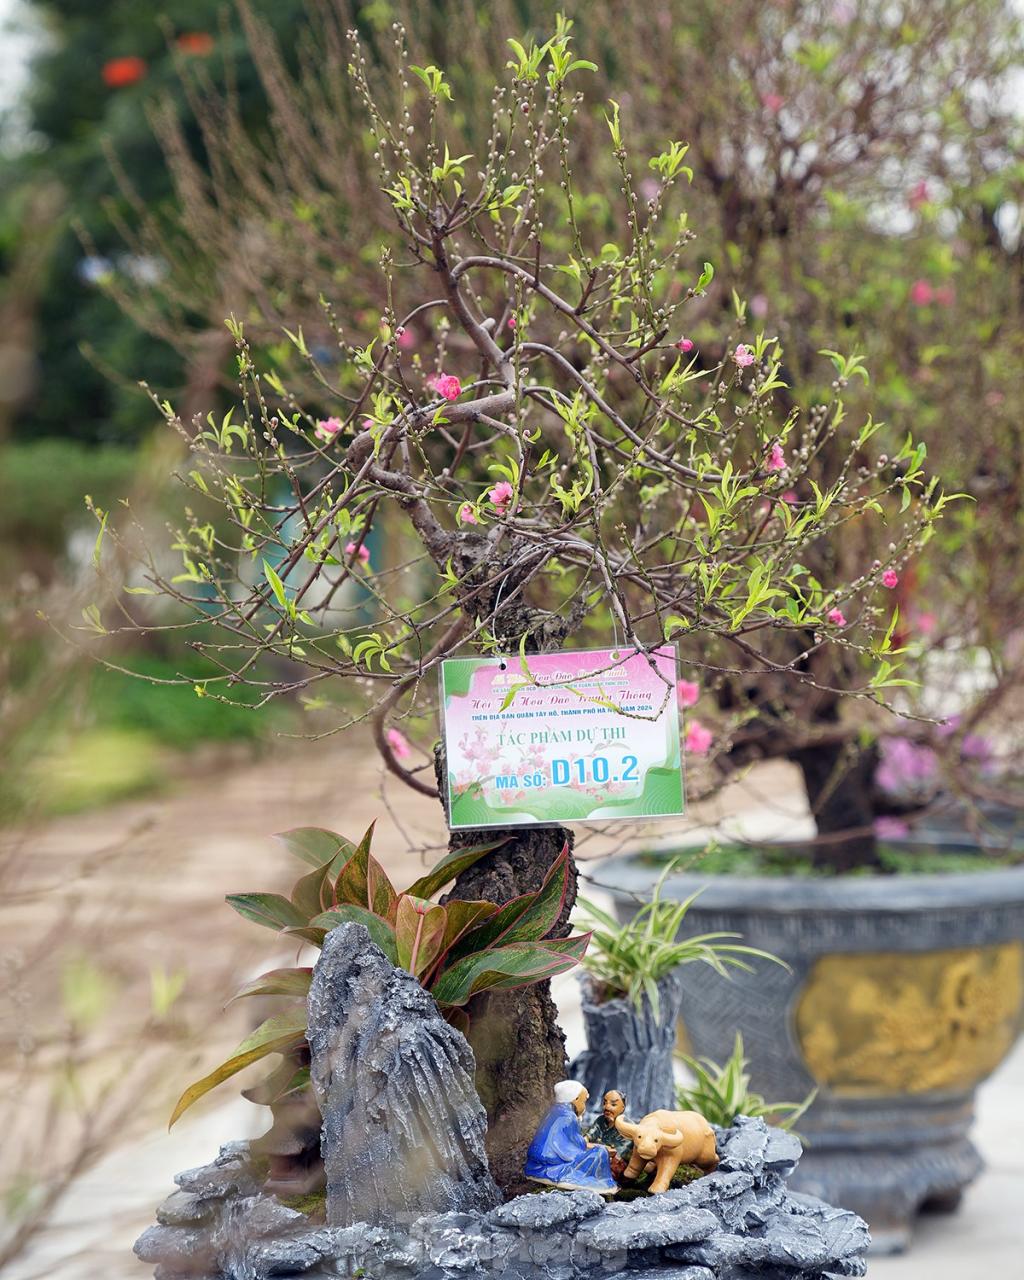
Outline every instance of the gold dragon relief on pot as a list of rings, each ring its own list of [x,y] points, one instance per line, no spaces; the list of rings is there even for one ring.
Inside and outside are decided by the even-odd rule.
[[[807,1068],[819,1085],[838,1094],[912,1093],[968,1087],[986,1077],[1005,1057],[1019,1033],[1024,1005],[1024,945],[1015,941],[983,947],[916,952],[838,953],[817,959],[795,1005],[795,1031]]]

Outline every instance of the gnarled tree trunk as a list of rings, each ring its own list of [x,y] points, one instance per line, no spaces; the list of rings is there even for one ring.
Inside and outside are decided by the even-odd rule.
[[[522,1175],[527,1145],[551,1102],[553,1085],[565,1077],[567,1069],[564,1036],[559,1027],[549,981],[515,990],[480,994],[466,1006],[471,1021],[467,1035],[477,1062],[476,1086],[488,1118],[487,1151],[493,1176],[504,1194],[512,1195],[529,1188]],[[569,879],[565,903],[551,937],[564,937],[570,933],[568,918],[576,897],[577,876],[572,858],[573,834],[564,828],[536,828],[511,832],[507,829],[451,834],[451,847],[508,837],[505,843],[460,875],[445,899],[486,900],[501,903],[539,888],[545,874],[566,843],[570,850]]]
[[[822,743],[792,752],[791,757],[802,771],[811,811],[815,815],[819,837],[837,836],[836,840],[827,840],[814,846],[813,864],[841,873],[861,867],[878,867],[878,852],[873,826],[875,812],[873,780],[878,757],[876,749],[850,749],[850,743]]]

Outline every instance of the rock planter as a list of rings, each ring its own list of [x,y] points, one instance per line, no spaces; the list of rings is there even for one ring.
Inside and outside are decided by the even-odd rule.
[[[969,1138],[976,1087],[1002,1062],[1018,1035],[1024,1003],[1024,868],[973,873],[826,879],[681,875],[668,879],[661,894],[682,899],[703,887],[686,918],[687,931],[737,931],[748,944],[786,960],[791,970],[753,960],[754,972],[724,979],[705,966],[688,967],[680,1012],[693,1053],[720,1061],[728,1057],[738,1028],[752,1063],[753,1086],[769,1098],[799,1100],[815,1086],[819,1097],[799,1125],[808,1147],[792,1184],[866,1217],[879,1252],[906,1247],[914,1215],[923,1205],[951,1210],[982,1164]],[[658,871],[637,858],[619,858],[601,866],[600,881],[620,893],[616,908],[624,921],[637,909],[634,895],[650,893]]]
[[[598,1001],[594,981],[587,975],[581,976],[582,1006],[588,1047],[570,1066],[570,1077],[580,1080],[589,1089],[591,1110],[599,1111],[602,1097],[607,1090],[617,1089],[627,1097],[629,1116],[640,1116],[656,1109],[675,1107],[673,1060],[683,976],[675,971],[658,981],[659,1007],[657,1017],[646,995],[639,1010],[630,1000],[622,998]]]
[[[866,1274],[867,1226],[854,1214],[789,1191],[786,1184],[802,1153],[796,1137],[747,1118],[716,1134],[721,1165],[714,1173],[666,1194],[610,1203],[596,1192],[539,1192],[501,1203],[484,1154],[484,1113],[472,1084],[474,1057],[464,1037],[443,1021],[435,1004],[410,974],[390,964],[360,924],[343,924],[327,935],[308,999],[311,1078],[323,1116],[321,1139],[327,1185],[319,1221],[267,1192],[265,1160],[243,1143],[226,1146],[213,1164],[177,1175],[178,1190],[157,1210],[158,1221],[134,1245],[139,1259],[156,1266],[156,1280],[268,1280],[272,1277],[370,1277],[377,1280],[597,1280],[627,1271],[634,1280],[811,1280]]]
[[[627,1203],[607,1203],[595,1192],[547,1192],[519,1197],[490,1210],[436,1214],[388,1224],[319,1225],[261,1191],[244,1143],[227,1146],[212,1165],[177,1175],[178,1190],[157,1210],[158,1224],[148,1229],[135,1245],[136,1255],[168,1280],[269,1280],[273,1277],[304,1276],[314,1280],[362,1275],[378,1280],[598,1280],[627,1273],[631,1280],[821,1280],[831,1276],[864,1276],[868,1231],[856,1215],[788,1190],[785,1182],[800,1158],[799,1140],[758,1120],[744,1120],[717,1135],[722,1159],[719,1170],[684,1188]]]

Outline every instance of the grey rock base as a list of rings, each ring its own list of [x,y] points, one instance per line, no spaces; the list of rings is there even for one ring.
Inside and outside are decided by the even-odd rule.
[[[817,1138],[814,1149],[806,1152],[793,1183],[798,1190],[847,1206],[870,1222],[873,1255],[903,1252],[910,1244],[915,1216],[925,1207],[952,1213],[958,1206],[965,1188],[981,1173],[983,1162],[974,1145],[965,1137],[900,1150],[896,1144],[874,1151],[852,1150],[844,1143],[830,1150]]]
[[[631,1280],[817,1280],[866,1274],[867,1227],[856,1215],[787,1189],[785,1182],[801,1156],[799,1140],[758,1120],[742,1119],[717,1135],[722,1163],[717,1171],[683,1188],[625,1203],[607,1203],[595,1192],[547,1192],[521,1197],[487,1211],[436,1214],[381,1225],[315,1226],[308,1218],[261,1193],[250,1170],[246,1143],[225,1147],[213,1165],[177,1176],[179,1188],[158,1210],[158,1222],[135,1243],[137,1257],[156,1266],[157,1280],[269,1280],[273,1277],[304,1276],[314,1280],[362,1275],[378,1280],[602,1280],[627,1272]]]

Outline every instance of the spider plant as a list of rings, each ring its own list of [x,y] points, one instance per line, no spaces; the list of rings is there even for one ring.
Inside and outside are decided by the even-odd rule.
[[[763,1096],[750,1090],[750,1077],[741,1034],[737,1031],[733,1051],[726,1063],[721,1066],[706,1058],[696,1059],[683,1055],[678,1055],[695,1078],[692,1084],[677,1086],[677,1098],[679,1109],[696,1110],[712,1124],[727,1127],[732,1124],[736,1116],[769,1117],[781,1128],[790,1129],[816,1098],[817,1089],[812,1090],[802,1102],[767,1102]]]
[[[678,966],[696,962],[706,963],[726,977],[730,968],[752,971],[748,958],[766,959],[785,966],[784,962],[766,952],[736,942],[742,935],[736,933],[714,932],[682,938],[677,937],[689,910],[700,891],[681,902],[662,899],[661,894],[665,881],[678,864],[675,860],[668,864],[656,883],[651,897],[626,924],[622,924],[585,897],[579,900],[592,936],[588,953],[580,962],[596,981],[601,999],[629,998],[639,1012],[646,995],[655,1018],[659,1018],[658,980]]]

